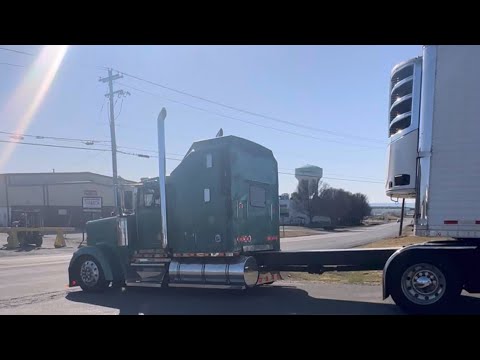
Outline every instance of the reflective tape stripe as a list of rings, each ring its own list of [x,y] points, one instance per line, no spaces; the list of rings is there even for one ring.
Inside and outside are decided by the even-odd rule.
[[[229,257],[238,256],[239,254],[237,251],[236,253],[230,252],[226,253],[222,252],[220,253],[175,253],[174,252],[173,257]]]
[[[458,224],[458,221],[456,220],[446,220],[445,219],[444,224],[448,225],[452,225],[456,224],[454,225]]]

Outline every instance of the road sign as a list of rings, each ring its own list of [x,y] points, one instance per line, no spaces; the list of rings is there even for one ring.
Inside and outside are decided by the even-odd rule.
[[[286,204],[280,204],[280,216],[283,217],[289,217],[289,212],[288,205]]]
[[[83,211],[88,212],[101,212],[102,208],[102,197],[83,197],[82,200],[82,205]]]

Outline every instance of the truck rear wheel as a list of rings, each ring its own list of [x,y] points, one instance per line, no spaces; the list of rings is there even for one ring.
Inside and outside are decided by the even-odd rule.
[[[436,261],[428,260],[421,260],[410,257],[402,261],[398,261],[392,269],[390,280],[391,291],[391,295],[395,303],[407,312],[416,313],[427,313],[442,312],[447,310],[448,305],[453,305],[458,298],[462,289],[462,285],[455,272],[453,266],[447,266]]]
[[[108,287],[109,283],[105,279],[102,268],[98,262],[94,257],[90,256],[86,256],[79,259],[77,266],[79,285],[83,291],[88,292],[99,292],[104,291]]]

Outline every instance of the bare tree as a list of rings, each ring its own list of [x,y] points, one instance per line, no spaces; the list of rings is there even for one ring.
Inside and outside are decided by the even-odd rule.
[[[310,217],[310,221],[315,216],[329,217],[333,225],[359,225],[366,216],[370,215],[371,211],[366,195],[359,193],[353,194],[343,189],[333,188],[326,184],[322,185],[315,195],[307,191],[306,185],[299,185],[298,191],[292,195],[292,199],[295,198],[298,210]],[[311,198],[307,198],[306,194],[310,194]]]
[[[298,185],[297,191],[292,194],[291,198],[294,209],[308,217],[311,224],[314,216],[322,216],[330,218],[332,225],[336,226],[341,225],[349,226],[354,225],[359,225],[365,217],[371,214],[371,208],[369,205],[367,196],[360,193],[353,194],[343,189],[332,188],[327,184],[323,184],[319,189],[319,182],[301,180]]]

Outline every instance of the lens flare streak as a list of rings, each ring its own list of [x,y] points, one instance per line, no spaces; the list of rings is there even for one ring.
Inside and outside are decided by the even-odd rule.
[[[48,45],[43,47],[33,64],[29,67],[23,80],[17,88],[7,103],[2,113],[2,118],[13,120],[15,125],[15,133],[22,133],[26,131],[34,118],[48,91],[53,82],[68,49],[68,45]],[[4,146],[0,154],[0,170],[2,170],[9,160],[16,146],[16,143],[10,143]]]

